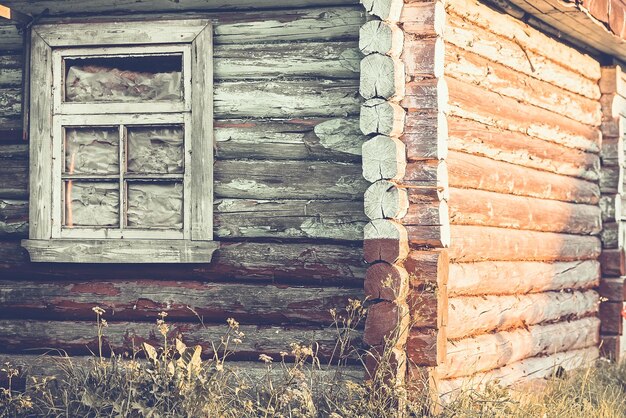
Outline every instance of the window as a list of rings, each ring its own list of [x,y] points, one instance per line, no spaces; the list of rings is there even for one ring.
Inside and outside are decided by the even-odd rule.
[[[212,57],[211,27],[205,20],[43,25],[33,28],[31,41],[30,100],[30,238],[22,242],[34,262],[209,262],[218,246],[212,239],[212,172],[213,168]]]

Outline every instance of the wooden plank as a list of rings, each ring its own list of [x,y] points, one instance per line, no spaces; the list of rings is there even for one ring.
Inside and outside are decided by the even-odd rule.
[[[196,322],[200,316],[205,322],[224,322],[231,316],[243,324],[331,324],[333,320],[328,310],[333,309],[340,311],[348,304],[348,298],[361,299],[364,292],[360,289],[329,287],[293,287],[281,285],[255,285],[235,283],[216,283],[186,280],[123,280],[83,281],[79,280],[27,281],[2,280],[0,284],[1,294],[0,318],[89,321],[93,319],[92,307],[97,306],[104,308],[115,321],[154,321],[160,311],[168,312],[168,321],[183,321]]]
[[[54,347],[71,355],[88,355],[92,352],[98,352],[96,327],[94,322],[68,321],[0,320],[0,339],[5,353],[34,353],[36,348],[42,348],[41,352],[48,352],[50,347]],[[335,329],[330,327],[303,327],[299,328],[291,327],[243,325],[239,329],[249,338],[243,338],[241,344],[229,346],[233,351],[233,359],[257,359],[261,353],[280,358],[279,351],[290,351],[290,343],[295,342],[307,345],[317,342],[321,357],[329,357],[333,352],[337,335]],[[140,347],[144,341],[154,346],[160,346],[164,339],[154,328],[144,323],[116,322],[110,321],[104,333],[105,351],[109,347],[117,353],[132,353],[133,347]],[[219,344],[220,338],[225,335],[228,329],[227,325],[170,322],[170,338],[180,334],[187,345],[200,345],[203,349],[202,356],[210,356],[212,352],[211,342]]]
[[[569,147],[597,153],[600,149],[600,130],[546,110],[519,102],[515,99],[503,96],[495,92],[489,91],[469,83],[446,77],[450,96],[450,114],[507,130],[523,133],[527,135]]]
[[[572,71],[554,62],[550,56],[544,56],[524,47],[524,45],[497,35],[490,30],[484,29],[453,15],[448,14],[446,31],[444,36],[446,41],[460,48],[511,68],[530,76],[596,101],[601,96],[597,83],[585,77],[586,69],[580,74]],[[599,72],[599,65],[596,61],[590,68],[596,67]],[[563,43],[557,43],[559,49],[563,49]],[[532,30],[533,35],[540,33]]]
[[[205,241],[138,239],[103,240],[85,239],[31,239],[22,241],[22,245],[29,253],[31,262],[47,262],[56,263],[60,262],[79,263],[208,263],[212,260],[212,255],[219,246],[218,242],[210,241]]]
[[[597,154],[567,147],[547,141],[534,138],[530,141],[528,136],[522,133],[505,130],[470,120],[456,117],[447,117],[449,135],[448,144],[449,149],[479,156],[484,156],[496,160],[531,168],[593,181],[598,181],[600,170],[600,159]]]
[[[457,297],[449,299],[449,318],[447,330],[449,339],[456,339],[498,330],[507,330],[507,329],[533,325],[548,321],[556,321],[565,317],[582,317],[598,311],[599,295],[592,290],[568,292],[551,292],[523,295],[486,295],[474,297]]]
[[[601,243],[599,237],[563,234],[548,232],[529,231],[490,227],[462,225],[450,225],[451,237],[450,257],[453,262],[502,261],[570,261],[595,259],[601,254]]]
[[[597,184],[569,177],[523,167],[478,156],[450,151],[447,160],[448,166],[449,186],[460,188],[470,188],[508,194],[588,204],[597,204],[601,193]]]
[[[213,136],[213,90],[212,27],[208,25],[202,29],[193,40],[191,45],[192,51],[192,103],[191,126],[191,173],[190,186],[191,190],[190,205],[191,241],[209,241],[213,239],[213,165],[214,161],[213,154],[215,140]]]
[[[30,83],[32,87],[30,101],[30,135],[30,161],[37,162],[31,165],[29,176],[30,180],[29,187],[30,194],[29,207],[29,218],[30,222],[29,237],[34,240],[43,240],[51,238],[51,218],[52,186],[51,182],[52,164],[51,148],[52,136],[52,96],[51,92],[52,84],[52,76],[51,51],[50,46],[33,30],[31,41]]]
[[[449,267],[450,279],[448,283],[448,292],[451,297],[464,295],[468,296],[493,295],[514,295],[573,289],[587,289],[595,287],[600,283],[600,263],[594,259],[584,261],[562,262],[547,263],[543,262],[521,261],[491,261],[471,263],[452,263]]]
[[[466,225],[488,226],[551,232],[557,232],[587,235],[598,235],[603,228],[599,206],[575,204],[550,200],[503,194],[478,190],[450,188],[449,211],[451,224]]]
[[[446,57],[445,74],[461,81],[470,82],[485,89],[565,116],[571,119],[593,126],[599,126],[601,122],[601,111],[599,101],[586,98],[514,70],[470,52],[465,51],[453,45],[446,47]]]
[[[553,324],[539,325],[498,332],[494,334],[485,334],[448,343],[447,354],[445,363],[437,367],[436,373],[440,379],[447,379],[466,376],[502,367],[512,363],[536,356],[570,351],[595,346],[599,344],[599,331],[600,321],[596,318],[584,318],[579,320],[558,322]]]
[[[310,284],[322,283],[326,285],[351,286],[361,286],[366,268],[363,258],[363,250],[360,245],[343,245],[314,242],[303,243],[293,242],[282,242],[275,240],[272,242],[221,242],[219,248],[210,264],[191,265],[175,264],[146,264],[141,267],[141,278],[173,280],[196,280],[200,281],[215,280],[247,280],[259,282]],[[110,264],[104,269],[88,264],[51,264],[30,263],[26,250],[22,248],[19,241],[2,241],[0,243],[0,276],[15,279],[24,278],[30,280],[48,278],[68,280],[108,280],[112,277],[138,278],[137,265]]]

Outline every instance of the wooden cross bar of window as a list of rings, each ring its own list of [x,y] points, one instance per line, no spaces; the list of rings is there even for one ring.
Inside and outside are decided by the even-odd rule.
[[[30,15],[20,12],[7,6],[0,4],[0,17],[3,18],[14,21],[22,25],[29,25],[33,19]]]

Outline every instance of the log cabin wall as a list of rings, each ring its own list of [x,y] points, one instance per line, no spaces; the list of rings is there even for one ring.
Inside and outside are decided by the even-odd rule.
[[[600,308],[601,330],[601,352],[604,356],[622,361],[626,347],[626,341],[624,335],[624,311],[626,296],[625,288],[624,233],[624,185],[624,127],[626,123],[626,82],[620,66],[602,67],[602,77],[600,81],[602,112],[602,148],[601,152],[602,170],[601,190],[603,195],[600,202],[603,224],[602,239],[603,249],[600,261],[602,273],[599,291],[602,301]]]
[[[95,349],[94,315],[90,308],[97,305],[107,310],[106,340],[118,352],[145,339],[155,339],[151,325],[160,311],[168,312],[173,334],[181,331],[189,343],[206,345],[226,332],[225,320],[231,316],[239,321],[247,337],[235,350],[234,360],[257,360],[259,352],[277,356],[294,341],[319,341],[322,354],[331,354],[335,340],[329,309],[344,307],[349,298],[362,298],[365,269],[362,253],[363,228],[367,221],[363,213],[363,196],[368,185],[361,173],[361,146],[365,139],[359,130],[359,29],[365,22],[365,10],[353,0],[239,1],[137,1],[118,7],[104,1],[89,2],[17,1],[3,2],[21,11],[36,14],[49,7],[47,22],[195,17],[208,18],[214,22],[215,97],[214,102],[216,147],[215,178],[215,237],[222,245],[209,265],[108,265],[31,263],[19,243],[28,233],[28,143],[21,139],[22,39],[13,25],[0,25],[0,354],[37,353],[29,349],[51,346],[79,356]]]
[[[451,236],[449,254],[447,345],[445,360],[435,368],[438,392],[446,394],[470,380],[476,383],[497,379],[503,384],[549,375],[558,366],[568,370],[598,357],[600,321],[597,317],[599,296],[593,288],[599,284],[602,222],[599,204],[603,182],[600,177],[601,115],[599,80],[601,75],[600,63],[508,15],[503,14],[473,0],[449,0],[446,7],[444,74],[448,89],[448,155],[449,207]]]

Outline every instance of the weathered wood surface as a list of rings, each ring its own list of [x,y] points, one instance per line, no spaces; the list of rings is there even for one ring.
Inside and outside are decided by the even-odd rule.
[[[38,352],[43,353],[54,349],[63,350],[72,355],[87,355],[91,352],[97,352],[97,335],[95,322],[16,320],[0,320],[0,338],[4,353],[13,353]],[[334,352],[337,331],[330,327],[304,327],[300,328],[290,327],[243,325],[239,329],[246,334],[241,344],[229,346],[235,359],[256,360],[261,352],[278,359],[280,351],[290,352],[290,342],[309,344],[316,342],[321,356],[328,357]],[[104,332],[104,349],[112,348],[118,354],[125,352],[132,353],[132,347],[140,347],[143,341],[158,346],[164,339],[153,326],[143,323],[117,322],[110,321]],[[220,338],[225,335],[228,329],[228,325],[182,323],[170,322],[170,329],[168,336],[172,338],[179,334],[183,335],[183,341],[188,345],[201,345],[205,356],[212,354],[211,342],[219,344]]]
[[[582,180],[533,169],[521,167],[513,164],[492,160],[488,158],[451,151],[447,159],[449,182],[450,187],[465,188],[471,188],[508,194],[589,204],[597,204],[600,198],[600,190],[597,184]]]
[[[603,166],[600,175],[600,181],[599,183],[601,192],[605,194],[622,194],[624,191],[624,168],[620,166]]]
[[[447,352],[445,363],[437,367],[437,376],[441,379],[446,379],[470,375],[498,368],[535,356],[570,351],[595,346],[599,343],[599,331],[600,321],[596,318],[584,318],[579,320],[542,325],[534,325],[530,327],[498,332],[494,334],[487,334],[448,343]]]
[[[363,249],[365,261],[371,263],[378,261],[384,261],[392,264],[404,259],[408,255],[409,249],[407,230],[400,223],[390,220],[377,219],[370,222],[364,227],[364,240]]]
[[[269,243],[249,242],[222,242],[211,263],[187,266],[156,264],[143,266],[139,275],[136,266],[108,265],[106,270],[95,264],[57,264],[53,266],[44,264],[30,263],[25,249],[21,247],[19,241],[0,241],[0,277],[9,277],[15,279],[59,278],[66,280],[108,280],[112,277],[161,279],[172,280],[250,280],[258,282],[292,283],[307,284],[321,283],[325,285],[360,286],[365,275],[365,265],[363,261],[363,251],[360,246],[334,245],[318,243],[295,243],[273,242]]]
[[[406,191],[396,186],[393,182],[382,180],[374,183],[366,190],[364,197],[364,209],[366,216],[370,219],[394,219],[398,220],[405,217],[409,204],[408,197]]]
[[[28,179],[29,175],[28,158],[28,148],[24,145],[2,145],[0,148],[0,197],[12,199],[21,199],[28,198]]]
[[[22,80],[23,59],[21,55],[0,55],[0,87],[15,86],[21,86]]]
[[[381,346],[387,341],[391,342],[395,348],[401,348],[406,342],[408,332],[411,326],[411,317],[409,309],[405,303],[399,302],[382,301],[369,306],[363,334],[363,342],[371,346]]]
[[[602,196],[599,203],[603,223],[604,222],[614,222],[619,221],[625,218],[623,211],[623,207],[625,209],[622,203],[622,196],[619,194],[608,194]]]
[[[355,241],[363,241],[363,228],[367,221],[363,213],[363,203],[358,201],[282,200],[257,200],[217,199],[215,203],[215,236],[224,239],[245,237],[246,238],[314,238]]]
[[[404,266],[409,275],[410,284],[412,288],[419,290],[432,289],[435,287],[441,287],[448,286],[449,282],[449,257],[447,249],[437,249],[439,250],[419,251],[411,251],[404,262]]]
[[[10,22],[5,21],[0,23],[0,50],[5,51],[20,51],[23,47],[23,39],[16,26]]]
[[[386,262],[379,262],[371,265],[367,270],[364,283],[364,288],[365,296],[372,300],[400,301],[405,299],[408,291],[409,275],[402,265],[394,264],[390,264]]]
[[[576,148],[592,152],[599,152],[601,134],[599,129],[532,105],[521,103],[517,100],[477,86],[465,80],[461,81],[451,78],[446,78],[449,91],[450,114],[472,120],[503,129],[525,134],[572,148]]]
[[[413,328],[410,332],[407,341],[406,353],[412,367],[413,366],[435,366],[443,362],[446,354],[446,347],[447,341],[443,338],[441,330],[425,328]]]
[[[403,6],[403,0],[362,0],[360,1],[367,12],[378,17],[382,20],[396,22],[401,18]]]
[[[414,34],[423,37],[431,37],[440,36],[444,33],[446,14],[443,1],[435,1],[415,2],[411,1],[405,3],[401,11],[400,20],[403,24],[403,30],[408,33]]]
[[[622,302],[626,301],[626,284],[625,282],[626,278],[622,277],[614,278],[609,278],[603,277],[599,284],[598,291],[601,297],[611,302]]]
[[[369,99],[377,97],[388,99],[402,98],[404,96],[405,84],[404,68],[401,61],[395,58],[380,54],[376,53],[365,56],[361,61],[360,66],[360,86],[359,91],[362,97]]]
[[[360,110],[360,126],[362,133],[366,135],[375,134],[381,134],[396,137],[404,131],[405,112],[402,107],[397,104],[378,98],[365,101]]]
[[[613,66],[603,66],[601,69],[601,77],[599,83],[600,91],[604,94],[608,94],[616,92],[624,94],[626,93],[626,85],[623,76],[622,69],[618,64]]]
[[[565,261],[588,260],[596,259],[601,254],[601,243],[598,237],[523,230],[516,230],[503,228],[465,225],[450,225],[451,237],[450,257],[453,262],[502,261]]]
[[[626,255],[623,249],[603,249],[602,253],[599,258],[600,264],[601,262],[602,275],[606,277],[610,277],[621,276],[626,275]]]
[[[620,165],[624,166],[626,161],[624,157],[624,140],[622,136],[616,137],[612,137],[607,135],[603,133],[602,143],[602,147],[600,155],[603,165],[612,166]]]
[[[403,142],[398,139],[382,135],[379,135],[363,143],[362,149],[363,159],[362,163],[363,169],[363,177],[370,182],[376,182],[377,180],[388,179],[399,180],[404,177],[406,169],[406,148]]]
[[[558,320],[565,317],[582,317],[598,312],[599,295],[591,289],[586,291],[560,292],[550,292],[522,295],[504,295],[500,296],[492,295],[454,297],[449,299],[449,319],[447,330],[449,339],[457,339],[498,330],[505,330]]]
[[[622,222],[611,222],[603,224],[603,228],[600,236],[602,243],[603,248],[609,249],[616,248],[621,248],[623,247],[626,231],[626,225]]]
[[[23,200],[6,200],[0,199],[0,237],[10,236],[21,237],[26,237],[28,234],[28,202]]]
[[[594,259],[585,261],[563,262],[548,263],[524,261],[502,261],[467,263],[453,263],[449,265],[449,273],[448,290],[450,297],[456,296],[505,295],[514,295],[572,289],[586,289],[596,287],[600,282],[600,263]]]
[[[445,71],[446,75],[462,81],[473,83],[485,89],[544,109],[593,126],[599,126],[601,122],[601,114],[600,103],[596,100],[589,99],[511,69],[503,65],[451,45],[446,48],[446,62]]]
[[[499,227],[551,232],[559,232],[585,235],[589,234],[594,235],[599,233],[602,229],[600,207],[592,205],[575,204],[551,200],[525,197],[477,190],[450,188],[449,211],[451,224]]]
[[[622,315],[625,305],[623,301],[618,302],[606,301],[601,301],[599,308],[599,315],[601,322],[600,330],[602,334],[619,335],[623,335],[624,329],[624,318]]]
[[[583,349],[534,357],[510,364],[500,368],[466,377],[437,381],[437,390],[442,398],[450,400],[462,392],[463,388],[471,387],[478,388],[484,388],[491,383],[497,381],[499,386],[506,387],[516,384],[552,376],[559,369],[567,371],[591,364],[598,358],[599,352],[597,346]]]
[[[430,38],[425,38],[409,33],[405,33],[404,40],[404,48],[401,57],[405,65],[405,74],[410,77],[415,78],[428,78],[433,77],[438,78],[442,76],[444,71],[445,45],[442,37]]]
[[[0,282],[0,318],[90,321],[94,316],[92,308],[98,305],[107,311],[107,318],[118,321],[155,321],[161,311],[168,312],[168,320],[195,322],[200,318],[207,322],[222,322],[231,317],[244,324],[333,323],[329,309],[341,310],[348,304],[348,298],[361,299],[364,291],[358,289],[331,287],[294,287],[279,285],[257,285],[233,283],[216,283],[186,280],[170,281],[141,280],[57,281],[14,281],[5,279]]]
[[[359,48],[364,55],[375,53],[397,57],[402,53],[403,41],[404,35],[402,30],[396,25],[391,23],[378,20],[370,20],[362,26],[359,31]]]

